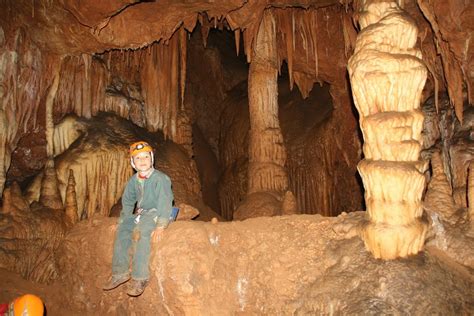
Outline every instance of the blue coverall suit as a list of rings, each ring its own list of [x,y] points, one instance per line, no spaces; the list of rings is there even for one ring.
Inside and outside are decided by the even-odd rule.
[[[132,278],[135,280],[149,280],[149,272],[148,265],[150,256],[151,242],[151,234],[158,227],[167,227],[172,209],[173,196],[170,178],[165,174],[155,169],[147,179],[140,179],[137,173],[132,176],[128,182],[122,196],[122,209],[119,221],[118,229],[114,245],[114,250],[112,266],[112,272],[114,276],[122,276],[129,275],[129,251],[132,244],[132,236],[134,229],[138,230],[140,236],[136,244],[135,252],[133,256],[132,269]],[[137,215],[133,214],[136,202],[137,209],[143,209],[137,223]]]

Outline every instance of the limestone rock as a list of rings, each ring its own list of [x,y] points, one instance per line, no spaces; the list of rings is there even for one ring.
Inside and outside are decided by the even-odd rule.
[[[41,204],[52,209],[58,210],[63,209],[63,205],[58,185],[58,179],[56,171],[54,164],[54,160],[50,159],[45,167],[41,184],[41,190],[39,200]]]
[[[365,142],[363,147],[365,158],[359,163],[358,168],[363,180],[368,214],[368,221],[360,232],[366,247],[376,258],[393,259],[418,253],[423,247],[428,224],[421,217],[423,212],[421,199],[425,185],[424,168],[426,164],[419,160],[421,147],[421,133],[423,126],[423,114],[419,111],[421,94],[427,75],[427,70],[421,59],[421,52],[414,47],[418,36],[417,24],[399,7],[398,1],[367,1],[362,4],[359,22],[362,29],[357,38],[354,54],[349,61],[348,68],[356,107],[361,117],[360,123]]]

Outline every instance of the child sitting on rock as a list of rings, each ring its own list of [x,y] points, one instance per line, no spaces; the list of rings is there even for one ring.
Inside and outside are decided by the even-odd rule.
[[[131,296],[138,296],[142,294],[149,281],[149,263],[151,243],[151,238],[160,236],[168,225],[172,208],[173,196],[170,178],[153,167],[154,158],[152,146],[143,141],[130,145],[130,153],[131,165],[138,172],[129,179],[122,196],[122,208],[115,240],[112,267],[112,276],[102,289],[107,291],[114,289],[132,279],[126,293]],[[136,244],[135,252],[133,255],[131,276],[129,270],[129,250],[132,244],[132,236],[135,230],[140,234]]]

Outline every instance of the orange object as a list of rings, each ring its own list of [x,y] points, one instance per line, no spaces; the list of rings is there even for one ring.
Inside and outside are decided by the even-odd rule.
[[[44,316],[44,306],[42,300],[38,297],[34,295],[30,294],[26,294],[14,300],[13,305],[13,316]]]
[[[140,142],[133,143],[130,147],[129,153],[132,158],[134,156],[141,152],[153,152],[153,150],[151,146],[146,142],[142,141],[138,141]]]

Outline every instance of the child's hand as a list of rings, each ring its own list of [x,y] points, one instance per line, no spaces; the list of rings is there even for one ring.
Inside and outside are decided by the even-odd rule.
[[[163,234],[164,230],[164,228],[162,227],[158,227],[153,231],[151,235],[152,241],[154,243],[158,242],[161,238]]]

